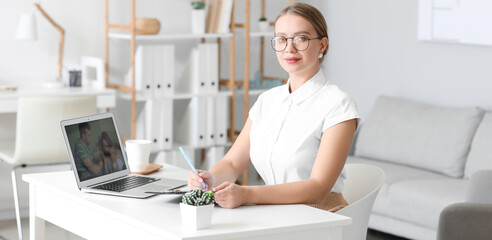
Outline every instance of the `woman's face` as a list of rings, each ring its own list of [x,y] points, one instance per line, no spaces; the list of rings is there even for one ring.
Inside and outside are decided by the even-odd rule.
[[[287,14],[278,19],[275,25],[275,37],[282,36],[288,38],[292,38],[301,35],[303,35],[310,38],[308,48],[302,51],[298,51],[293,44],[293,39],[287,39],[287,47],[282,52],[276,52],[278,60],[283,69],[291,75],[315,74],[318,70],[320,65],[318,55],[323,52],[327,45],[327,39],[310,39],[319,37],[311,23],[299,15]]]

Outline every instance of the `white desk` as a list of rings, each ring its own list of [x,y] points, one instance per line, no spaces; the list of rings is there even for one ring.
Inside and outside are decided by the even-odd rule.
[[[105,88],[101,89],[95,88],[74,87],[54,88],[48,88],[40,86],[33,85],[31,86],[27,85],[25,86],[21,86],[15,91],[0,91],[0,113],[13,113],[17,112],[17,106],[18,100],[20,96],[62,96],[66,95],[71,96],[97,95],[97,105],[98,109],[111,108],[115,107],[116,103],[116,91],[113,89],[109,89]]]
[[[226,209],[216,206],[214,210],[211,228],[194,231],[186,231],[182,229],[179,207],[180,196],[157,196],[147,199],[134,199],[83,193],[77,189],[75,180],[72,172],[58,172],[53,173],[29,174],[22,176],[23,180],[28,182],[30,187],[30,234],[33,239],[44,239],[44,230],[45,220],[55,224],[84,238],[93,239],[267,239],[271,240],[278,239],[341,239],[341,227],[352,223],[350,218],[302,205],[264,205],[244,206],[234,209]],[[178,179],[185,179],[189,172],[166,164],[163,169],[154,175]]]

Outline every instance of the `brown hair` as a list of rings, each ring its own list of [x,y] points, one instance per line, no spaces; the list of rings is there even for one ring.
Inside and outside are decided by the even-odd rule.
[[[298,2],[288,6],[281,11],[275,20],[275,24],[279,18],[287,14],[297,15],[305,19],[311,23],[319,37],[326,37],[329,41],[327,30],[327,25],[323,15],[318,9],[308,4]],[[318,61],[322,62],[328,50],[329,43],[323,53],[323,57]]]

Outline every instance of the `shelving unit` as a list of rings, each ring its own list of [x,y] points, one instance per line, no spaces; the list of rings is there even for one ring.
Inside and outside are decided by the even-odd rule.
[[[234,130],[234,97],[235,93],[234,66],[234,27],[231,23],[230,33],[210,34],[177,34],[155,35],[137,35],[135,27],[135,8],[136,0],[131,0],[130,21],[128,25],[113,24],[109,23],[109,0],[105,0],[105,59],[106,87],[113,88],[121,91],[124,93],[123,97],[131,100],[131,138],[136,138],[137,102],[148,100],[136,91],[135,78],[135,59],[137,45],[152,44],[163,44],[169,41],[176,40],[199,39],[203,43],[208,39],[212,40],[216,39],[219,46],[219,74],[220,72],[220,46],[222,38],[228,38],[230,43],[229,79],[220,79],[219,84],[227,87],[228,93],[222,91],[217,95],[226,95],[230,96],[230,121],[230,127],[228,137],[231,142],[235,139]],[[130,64],[131,68],[131,85],[109,83],[109,39],[130,40],[131,56]],[[212,96],[209,94],[182,93],[165,96],[165,98],[178,99],[185,99],[203,96]],[[110,32],[111,29],[128,31],[126,33],[120,33]],[[234,20],[234,10],[232,10],[231,19],[232,23]]]

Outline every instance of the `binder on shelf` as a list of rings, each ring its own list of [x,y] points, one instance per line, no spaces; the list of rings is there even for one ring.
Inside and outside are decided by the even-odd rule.
[[[161,133],[160,114],[161,103],[156,99],[146,100],[145,109],[145,128],[144,139],[150,140],[152,143],[151,148],[151,152],[156,152],[161,150],[159,145],[161,141],[159,134],[160,131]]]
[[[215,117],[214,121],[215,125],[215,144],[218,145],[223,145],[227,144],[228,138],[227,139],[228,118],[229,114],[228,101],[228,96],[218,95],[220,96],[215,97]]]
[[[175,138],[178,143],[194,147],[206,147],[207,122],[207,112],[206,101],[205,97],[195,97],[190,99],[177,100],[173,103],[175,103],[175,107],[177,111],[174,112],[174,123],[176,124],[175,128],[179,134],[176,134]]]
[[[153,68],[154,84],[154,95],[158,97],[174,95],[175,71],[175,50],[174,45],[166,44],[168,45],[158,45],[154,46],[153,56],[154,62]]]
[[[153,57],[153,51],[152,46],[148,45],[142,45],[137,48],[135,56],[135,89],[137,92],[141,92],[144,98],[153,98],[153,65],[154,64]],[[128,86],[131,86],[131,75],[127,76],[129,77],[128,82],[129,80]],[[128,73],[131,74],[131,68]]]
[[[219,87],[218,81],[219,79],[219,71],[218,48],[218,44],[216,43],[205,43],[206,53],[204,58],[200,58],[202,59],[206,62],[207,66],[205,75],[207,79],[206,81],[207,87],[207,92],[213,94],[218,93]]]
[[[145,128],[144,138],[152,141],[151,151],[154,152],[160,151],[172,148],[173,136],[172,128],[173,112],[173,104],[172,99],[163,98],[165,99],[155,99],[147,100],[145,106]]]
[[[174,107],[173,100],[169,98],[164,98],[159,101],[161,101],[160,118],[160,125],[159,139],[161,139],[159,146],[161,150],[165,150],[172,149],[173,143],[173,121]]]
[[[215,117],[216,113],[215,106],[215,100],[217,100],[213,97],[206,97],[206,101],[207,101],[206,105],[207,109],[206,113],[207,117],[206,124],[207,122],[206,130],[207,134],[206,145],[209,146],[214,146],[216,142],[216,136]]]
[[[206,49],[203,44],[199,44],[197,48],[192,49],[190,56],[190,71],[191,79],[187,79],[187,74],[184,75],[183,81],[189,81],[189,83],[184,82],[180,83],[185,92],[189,84],[189,92],[197,94],[206,93],[207,87],[205,75],[206,70],[207,66],[206,62],[202,59],[200,59],[206,55]]]

